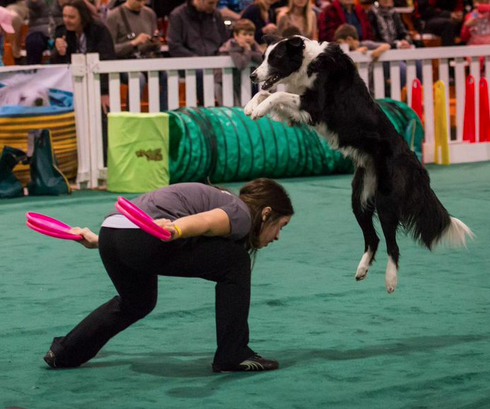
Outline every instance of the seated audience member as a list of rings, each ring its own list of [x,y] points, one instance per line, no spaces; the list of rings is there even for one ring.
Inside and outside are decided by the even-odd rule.
[[[218,9],[222,15],[223,19],[228,20],[235,21],[239,19],[242,11],[246,8],[253,3],[253,0],[219,0]]]
[[[475,7],[471,12],[466,15],[461,32],[461,40],[468,45],[486,45],[490,44],[490,7],[489,0],[480,0],[474,3]]]
[[[390,44],[392,48],[402,49],[411,48],[412,41],[408,32],[398,12],[394,8],[394,4],[393,0],[379,0],[368,12],[368,18],[373,31],[373,40]]]
[[[298,28],[301,35],[310,39],[318,40],[317,23],[316,13],[312,9],[312,4],[310,0],[289,0],[288,6],[283,10],[285,11],[279,13],[277,17],[278,27],[278,31],[279,35],[283,36],[284,30],[293,26]]]
[[[4,36],[7,34],[11,38],[15,32],[12,23],[12,16],[8,10],[4,7],[0,7],[0,66],[3,66],[4,46]]]
[[[157,17],[154,11],[145,5],[145,0],[127,0],[121,5],[111,10],[107,18],[106,23],[113,39],[116,53],[118,59],[144,59],[161,57],[161,44],[158,37]],[[166,72],[162,71],[160,74],[160,83],[161,87],[160,98],[160,110],[167,110],[168,106],[167,97],[167,79]],[[145,74],[140,73],[140,87],[142,92],[147,81]],[[128,77],[126,73],[120,76],[123,83],[127,83]]]
[[[255,40],[264,50],[267,46],[263,40],[264,35],[277,33],[276,16],[275,8],[271,7],[279,0],[255,0],[254,3],[245,9],[242,14],[242,18],[250,19],[254,24],[256,28],[255,36]]]
[[[459,28],[463,19],[463,0],[414,0],[415,7],[414,16],[417,24],[420,31],[436,35],[441,37],[442,46],[450,46],[454,45],[456,36],[459,32]]]
[[[174,9],[169,16],[169,24],[167,32],[167,41],[169,49],[169,53],[171,57],[187,57],[210,56],[218,55],[220,47],[228,38],[228,32],[221,15],[217,8],[218,0],[189,0],[186,3]],[[200,104],[204,103],[203,80],[203,70],[196,70],[197,96]]]
[[[220,53],[226,55],[230,55],[236,67],[233,72],[234,96],[234,106],[241,106],[240,99],[240,88],[241,76],[240,71],[246,69],[251,62],[253,62],[260,66],[262,59],[262,51],[260,47],[254,39],[255,31],[255,25],[249,19],[240,19],[234,24],[233,31],[233,38],[229,39],[220,49]],[[223,102],[219,99],[220,104]]]
[[[360,5],[354,4],[354,0],[334,0],[331,5],[325,8],[320,15],[318,19],[319,31],[319,41],[333,41],[335,32],[339,26],[346,23],[355,27],[357,32],[358,39],[362,41],[372,40],[372,31],[366,14]]]
[[[10,13],[12,17],[12,25],[15,32],[13,35],[9,35],[8,39],[11,45],[12,55],[16,64],[20,64],[25,63],[25,58],[21,57],[22,41],[22,27],[25,23],[28,17],[28,9],[25,0],[0,0],[0,6],[5,7]]]
[[[55,0],[51,1],[45,0],[25,0],[29,10],[29,22],[28,33],[25,41],[27,65],[40,64],[42,61],[44,51],[53,49],[54,44],[55,28],[62,23],[62,16],[61,7],[67,0]]]
[[[63,25],[57,27],[55,45],[51,58],[51,63],[70,63],[72,54],[98,53],[100,60],[113,60],[117,59],[111,35],[104,23],[96,19],[84,0],[69,0],[62,8],[63,18]],[[108,88],[107,76],[103,76],[102,81],[102,108],[106,114],[109,107]]]
[[[347,44],[349,47],[349,51],[357,51],[362,53],[366,53],[367,51],[371,51],[371,56],[373,61],[378,60],[382,53],[383,53],[391,48],[390,44],[386,43],[382,43],[369,40],[360,41],[358,35],[357,29],[353,25],[347,24],[343,24],[335,31],[334,36],[334,41],[340,44]]]

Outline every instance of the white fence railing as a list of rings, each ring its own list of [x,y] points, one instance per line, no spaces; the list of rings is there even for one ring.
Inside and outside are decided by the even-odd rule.
[[[120,73],[128,73],[128,88],[127,103],[131,112],[140,112],[140,72],[146,73],[148,80],[148,112],[160,111],[159,85],[160,71],[167,72],[168,110],[179,108],[179,94],[180,84],[185,83],[185,105],[194,107],[197,102],[197,70],[202,70],[204,106],[214,106],[216,94],[215,70],[221,71],[222,105],[229,106],[234,105],[233,76],[234,64],[229,56],[217,57],[183,58],[140,60],[99,61],[97,54],[73,55],[72,68],[79,158],[78,183],[94,188],[107,178],[103,160],[102,133],[102,115],[100,107],[100,75],[106,73],[109,77],[109,95],[111,112],[119,112],[121,108]],[[481,57],[484,75],[490,78],[490,46],[474,46],[470,47],[451,47],[399,50],[385,52],[378,61],[372,64],[372,75],[370,75],[371,56],[355,52],[349,54],[358,66],[361,76],[373,91],[375,98],[389,97],[401,101],[403,90],[399,61],[406,61],[407,104],[411,105],[411,85],[417,74],[417,65],[422,67],[422,83],[425,91],[423,98],[425,121],[425,131],[424,158],[426,162],[434,162],[434,116],[432,91],[434,78],[440,78],[446,85],[447,138],[449,142],[451,163],[490,160],[490,143],[467,144],[462,142],[466,75],[471,74],[475,79],[475,106],[478,107],[478,85],[481,73]],[[449,121],[449,91],[450,77],[455,90],[456,106],[456,140],[451,140]],[[243,70],[240,77],[241,104],[245,105],[251,97],[250,70]],[[390,93],[386,95],[383,63],[389,63]],[[476,128],[478,132],[478,109],[475,113]]]

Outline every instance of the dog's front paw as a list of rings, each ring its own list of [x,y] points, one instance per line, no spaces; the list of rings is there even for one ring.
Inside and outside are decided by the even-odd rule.
[[[251,116],[256,107],[258,106],[266,99],[271,95],[269,92],[265,91],[261,91],[255,95],[246,105],[244,108],[244,114],[248,116]]]
[[[245,115],[250,117],[251,116],[254,109],[257,105],[257,104],[253,99],[249,101],[244,108],[244,111],[243,111]]]
[[[385,277],[385,283],[387,292],[390,294],[394,292],[396,288],[397,284],[397,274],[396,270],[388,269],[387,269]]]
[[[267,114],[268,113],[269,113],[270,108],[269,104],[265,103],[261,103],[259,106],[254,109],[250,117],[253,120],[257,120],[261,118]]]

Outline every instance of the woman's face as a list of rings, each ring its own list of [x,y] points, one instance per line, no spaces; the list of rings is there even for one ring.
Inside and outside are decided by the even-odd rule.
[[[309,0],[293,0],[293,5],[296,7],[300,8],[304,8],[307,4]]]
[[[259,244],[258,248],[262,248],[265,247],[272,242],[279,239],[281,229],[288,224],[291,219],[291,216],[284,216],[274,221],[268,221],[264,222],[261,232],[259,236]]]
[[[63,21],[65,26],[68,31],[82,31],[82,24],[80,15],[79,10],[71,6],[65,6],[63,9]]]

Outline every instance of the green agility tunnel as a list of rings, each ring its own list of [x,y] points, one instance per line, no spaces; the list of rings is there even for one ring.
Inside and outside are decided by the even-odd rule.
[[[317,133],[305,125],[290,127],[283,123],[277,122],[266,117],[253,121],[244,114],[242,108],[232,107],[213,107],[209,108],[184,108],[169,112],[170,158],[170,183],[208,180],[214,183],[248,180],[259,177],[279,178],[283,177],[327,175],[337,173],[352,173],[352,162],[339,152],[332,150],[324,140],[318,137]]]

